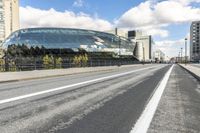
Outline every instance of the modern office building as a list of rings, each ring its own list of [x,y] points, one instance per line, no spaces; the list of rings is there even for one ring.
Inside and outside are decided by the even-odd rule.
[[[128,32],[125,30],[120,29],[116,28],[115,29],[107,31],[105,31],[105,32],[117,35],[118,36],[119,36],[123,37],[128,38]]]
[[[0,0],[0,43],[6,38],[13,32],[19,29],[19,1],[17,0]]]
[[[153,60],[156,62],[164,62],[166,57],[165,58],[165,54],[159,49],[156,49],[153,53]]]
[[[16,46],[20,46],[25,45],[30,48],[31,47],[37,47],[49,49],[70,49],[73,51],[78,51],[78,49],[83,49],[88,52],[112,52],[118,55],[133,55],[133,53],[135,46],[134,42],[131,41],[127,38],[119,37],[113,34],[89,30],[78,29],[62,28],[30,28],[28,29],[22,29],[15,32],[8,38],[4,41],[3,46],[3,48],[8,48],[14,45]]]
[[[200,21],[195,21],[193,22],[192,23],[190,29],[190,55],[191,61],[195,62],[199,62],[200,60]]]
[[[134,54],[138,59],[140,61],[144,61],[145,59],[145,55],[144,57],[145,52],[144,54],[144,48],[142,43],[138,42],[136,42],[136,47],[134,53]]]
[[[73,59],[75,55],[87,54],[89,59],[94,61],[96,60],[101,61],[121,59],[123,61],[137,61],[133,54],[135,47],[135,43],[127,38],[120,37],[113,34],[103,32],[88,30],[79,29],[61,28],[31,28],[27,29],[22,29],[12,33],[3,43],[4,58],[14,61],[17,65],[17,62],[22,61],[26,63],[36,60],[41,61],[44,56],[47,55],[55,57],[61,57],[64,61],[68,62]]]
[[[129,31],[128,34],[128,38],[136,41],[137,43],[136,42],[137,46],[136,44],[135,54],[138,59],[140,59],[140,61],[152,61],[152,47],[153,43],[154,43],[151,35],[144,35],[144,33],[140,31]]]

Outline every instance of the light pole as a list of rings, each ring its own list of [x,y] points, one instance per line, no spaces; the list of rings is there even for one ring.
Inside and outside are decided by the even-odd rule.
[[[145,50],[144,45],[142,45],[143,49],[143,65],[145,62]]]
[[[181,48],[181,62],[182,64],[182,60],[183,48]]]
[[[121,43],[121,37],[119,35],[119,52],[118,50],[119,54],[118,52],[119,56],[120,58],[121,51],[120,53]]]
[[[121,66],[121,61],[120,57],[121,53],[120,48],[121,50],[121,37],[119,35],[119,54],[118,52],[119,56],[118,54],[119,58],[119,62],[118,66]]]
[[[185,66],[187,63],[187,38],[185,38]]]

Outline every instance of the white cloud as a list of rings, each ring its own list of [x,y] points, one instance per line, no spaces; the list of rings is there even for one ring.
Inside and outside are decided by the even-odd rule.
[[[83,13],[75,13],[71,11],[66,10],[65,12],[59,12],[53,9],[45,10],[38,9],[30,7],[20,7],[21,19],[21,23],[22,27],[61,27],[86,28],[104,31],[105,30],[109,30],[113,27],[117,27],[130,30],[134,29],[138,30],[142,30],[149,34],[155,36],[166,37],[170,34],[166,27],[172,24],[180,24],[189,22],[200,19],[200,8],[196,8],[189,5],[193,2],[200,2],[200,0],[170,0],[166,1],[154,0],[149,0],[142,3],[137,6],[132,8],[126,12],[118,19],[113,23],[99,18],[98,15],[91,16],[87,14]],[[82,0],[75,0],[73,6],[84,6],[84,1]]]
[[[82,0],[75,0],[73,4],[74,7],[82,7],[84,5],[84,1]]]
[[[183,49],[183,57],[185,54],[185,42],[184,37],[183,39],[175,40],[169,40],[157,41],[154,46],[154,50],[156,49],[160,49],[162,51],[168,56],[173,57],[178,56],[178,55],[181,50],[182,47]],[[189,54],[189,45],[187,45],[187,57]]]
[[[184,5],[188,5],[192,3],[200,3],[200,0],[170,0],[173,1],[178,2]]]
[[[157,4],[154,8],[155,9],[154,11],[155,17],[153,18],[157,18],[157,23],[160,24],[164,24],[179,23],[192,22],[190,21],[199,20],[200,18],[200,9],[198,8],[194,8],[190,6],[186,6],[181,4],[181,3],[173,1],[165,1]]]
[[[84,12],[77,13],[67,10],[63,12],[56,11],[55,9],[44,10],[31,7],[27,6],[28,7],[20,7],[20,19],[22,28],[33,27],[59,27],[76,28],[91,29],[103,31],[110,30],[117,26],[117,27],[128,30],[142,30],[149,34],[156,36],[156,35],[162,37],[166,37],[170,34],[168,30],[168,26],[172,24],[179,24],[188,23],[195,20],[200,20],[200,8],[192,7],[192,3],[200,3],[200,0],[149,0],[142,3],[137,6],[132,8],[126,12],[118,19],[113,23],[98,17],[98,13],[92,16],[88,14],[82,13]],[[184,38],[179,40],[167,40],[156,42],[154,47],[160,49],[168,55],[173,56],[177,56],[178,52],[180,51],[180,47],[184,47]],[[76,0],[73,5],[80,7],[84,5],[84,0]],[[189,34],[186,35],[189,36]]]
[[[33,8],[29,6],[25,7],[20,7],[20,19],[22,28],[35,27],[59,27],[76,28],[91,29],[103,31],[112,29],[112,24],[109,22],[105,20],[99,18],[95,15],[94,17],[87,14],[81,12],[76,14],[76,13],[67,10],[63,12],[56,11],[56,10],[52,8],[48,10],[43,10],[35,8]]]
[[[196,8],[189,5],[193,2],[200,2],[200,0],[174,0],[162,1],[158,2],[157,0],[150,0],[145,2],[144,2],[135,7],[132,8],[126,12],[115,22],[118,27],[133,29],[140,29],[146,31],[151,34],[154,35],[159,35],[162,37],[167,37],[169,33],[168,32],[165,28],[171,24],[178,24],[187,23],[196,20],[200,20],[200,8]]]
[[[148,35],[159,36],[163,38],[168,36],[169,35],[169,31],[164,29],[158,28],[152,28],[148,29],[144,29],[142,30],[148,34]]]
[[[171,40],[157,41],[156,44],[157,47],[161,47],[165,45],[166,46],[173,46],[177,45],[176,46],[185,44],[184,43],[184,39],[180,39],[178,40],[173,41]]]
[[[146,26],[152,25],[154,21],[153,18],[153,13],[151,9],[150,8],[150,3],[148,0],[147,2],[141,3],[139,6],[135,7],[134,7],[123,14],[116,23],[121,27],[127,27],[132,28],[133,26],[133,28],[137,27]]]

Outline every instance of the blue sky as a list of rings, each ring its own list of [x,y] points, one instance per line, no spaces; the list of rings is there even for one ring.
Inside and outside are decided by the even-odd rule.
[[[133,0],[78,0],[20,0],[20,12],[21,26],[22,28],[27,27],[48,26],[54,26],[82,28],[89,28],[102,31],[111,29],[115,27],[118,27],[124,30],[134,30],[132,29],[142,30],[149,34],[153,35],[156,44],[155,48],[161,49],[164,52],[169,56],[176,56],[180,50],[180,47],[183,47],[183,41],[185,37],[188,37],[189,33],[189,29],[191,21],[198,20],[200,17],[200,0]]]
[[[86,0],[84,1],[84,5],[81,7],[74,7],[73,4],[75,0],[51,0],[51,2],[48,0],[21,0],[21,1],[20,5],[24,7],[28,5],[36,8],[46,9],[53,8],[59,11],[71,10],[77,13],[81,11],[82,12],[89,14],[93,14],[98,13],[98,15],[102,18],[106,19],[110,21],[114,20],[114,19],[119,17],[126,11],[132,7],[139,4],[143,0],[117,0],[117,3],[116,0]]]

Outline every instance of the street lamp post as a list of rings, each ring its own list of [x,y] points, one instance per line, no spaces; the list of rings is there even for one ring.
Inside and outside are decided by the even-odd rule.
[[[143,51],[143,66],[145,63],[145,50],[144,45],[142,45]]]
[[[187,63],[187,38],[185,38],[185,66]]]
[[[183,48],[181,48],[181,62],[182,64],[182,60]]]
[[[119,62],[118,66],[121,66],[121,62],[120,58],[121,52],[120,50],[121,46],[121,37],[119,35],[119,54],[118,52],[119,56],[118,54],[119,58]]]

